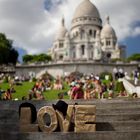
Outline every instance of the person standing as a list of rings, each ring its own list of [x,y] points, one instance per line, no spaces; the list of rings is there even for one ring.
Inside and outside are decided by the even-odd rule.
[[[118,69],[115,67],[113,70],[114,79],[117,80],[118,78]]]
[[[136,69],[134,72],[134,85],[137,86],[138,84],[139,77],[139,73]]]

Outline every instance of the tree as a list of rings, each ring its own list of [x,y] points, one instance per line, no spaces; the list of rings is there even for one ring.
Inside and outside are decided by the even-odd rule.
[[[0,33],[0,54],[1,52],[0,57],[0,64],[10,64],[8,63],[16,64],[18,57],[18,52],[14,49],[12,45],[13,43],[13,41],[8,39],[7,38],[5,35],[6,34]]]
[[[46,54],[41,54],[39,55],[38,56],[38,61],[46,61],[48,57],[47,56]]]
[[[44,53],[37,55],[24,55],[23,57],[23,61],[24,63],[37,62],[47,62],[53,60],[50,58],[52,57],[46,54],[42,54]]]
[[[31,55],[24,55],[23,58],[23,62],[26,63],[34,61],[33,60],[33,56]]]
[[[18,59],[18,52],[13,48],[12,48],[9,55],[9,63],[11,63],[16,64],[16,63]]]
[[[128,61],[140,61],[140,53],[135,53],[137,54],[134,54],[127,58]]]

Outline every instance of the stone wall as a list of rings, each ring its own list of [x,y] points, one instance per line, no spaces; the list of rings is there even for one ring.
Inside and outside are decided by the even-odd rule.
[[[92,73],[96,74],[100,74],[102,72],[107,71],[112,73],[114,67],[121,68],[129,74],[134,70],[138,68],[139,65],[137,64],[125,64],[127,63],[118,64],[112,63],[114,64],[95,63],[91,62],[79,62],[73,63],[75,62],[72,62],[68,63],[58,63],[54,64],[38,65],[24,65],[16,66],[16,75],[22,75],[20,74],[28,75],[31,71],[36,73],[36,75],[46,70],[49,73],[55,77],[58,75],[61,76],[65,75],[65,73],[70,73],[76,71],[78,71],[82,73],[88,74]]]

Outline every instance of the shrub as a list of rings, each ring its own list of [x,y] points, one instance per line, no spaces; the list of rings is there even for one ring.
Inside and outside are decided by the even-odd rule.
[[[116,82],[115,87],[115,91],[120,92],[120,91],[124,91],[125,89],[123,83],[124,82]]]
[[[8,83],[8,76],[5,76],[3,80],[3,83]]]
[[[32,79],[32,82],[36,82],[37,80],[34,76]]]
[[[113,79],[112,73],[105,71],[107,72],[104,72],[100,73],[100,79],[104,80],[106,75],[110,76],[109,77],[109,80],[112,81]]]

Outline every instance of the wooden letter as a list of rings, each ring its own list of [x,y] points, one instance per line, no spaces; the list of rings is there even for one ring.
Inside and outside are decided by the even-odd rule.
[[[75,108],[75,132],[92,132],[96,131],[95,116],[95,112],[96,108],[95,105],[76,105]]]
[[[49,132],[47,133],[55,131],[58,125],[57,117],[54,109],[52,108],[54,107],[48,106],[44,106],[46,107],[42,107],[38,112],[37,116],[38,122],[40,129],[44,132]],[[51,121],[49,126],[46,125],[44,121],[44,115],[46,114],[50,115]]]

